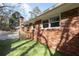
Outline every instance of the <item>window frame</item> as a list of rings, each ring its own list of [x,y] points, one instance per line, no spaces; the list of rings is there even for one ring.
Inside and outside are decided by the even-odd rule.
[[[42,29],[48,29],[49,27],[49,20],[47,18],[46,20],[42,20]],[[44,24],[48,24],[48,27],[43,27]],[[43,23],[44,21],[48,21],[48,23]]]
[[[60,16],[55,16],[51,18],[50,19],[50,24],[50,28],[60,28]],[[51,26],[51,23],[57,23],[55,22],[59,22],[59,26]],[[55,21],[51,21],[52,20],[54,20],[55,17],[58,17],[59,20],[57,21],[58,20]]]
[[[59,15],[54,16],[51,18],[55,17],[59,17],[59,20],[52,23],[59,22],[59,26],[53,27],[51,27],[51,22],[50,18],[45,19],[48,20],[48,27],[46,28],[43,27],[43,21],[44,21],[46,20],[42,20],[41,23],[41,29],[60,29],[61,26],[60,26],[61,14],[60,12]]]

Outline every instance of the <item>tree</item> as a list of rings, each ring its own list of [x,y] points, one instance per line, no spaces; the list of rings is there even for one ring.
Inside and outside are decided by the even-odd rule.
[[[41,10],[37,7],[36,6],[33,10],[33,11],[36,17],[37,16],[41,13]]]
[[[31,11],[29,11],[30,15],[30,19],[33,19],[35,16],[33,12]]]
[[[18,18],[22,15],[17,11],[15,12],[11,15],[10,21],[9,19],[10,26],[9,24],[10,28],[15,29],[18,25],[19,27],[19,19]]]
[[[10,6],[6,3],[2,3],[0,6],[0,16],[5,16],[9,17],[14,11],[14,7],[16,6]]]
[[[8,29],[9,25],[9,19],[11,14],[14,10],[14,6],[9,6],[9,5],[5,3],[1,3],[0,6],[0,26],[1,28],[0,29],[6,29],[4,30]]]
[[[40,7],[36,7],[31,11],[29,12],[31,15],[30,19],[34,18],[39,15],[40,15],[41,11],[39,8]]]

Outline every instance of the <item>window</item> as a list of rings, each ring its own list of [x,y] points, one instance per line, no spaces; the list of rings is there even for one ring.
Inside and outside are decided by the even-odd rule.
[[[48,20],[44,20],[43,23],[43,28],[47,28],[49,25],[49,21]]]
[[[55,16],[57,17],[50,18],[50,21],[51,25],[49,26],[54,27],[58,27],[59,25],[59,16]]]

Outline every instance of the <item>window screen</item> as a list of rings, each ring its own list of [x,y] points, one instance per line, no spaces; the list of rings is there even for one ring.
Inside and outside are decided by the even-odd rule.
[[[55,16],[57,17],[54,17],[50,19],[51,27],[58,27],[59,25],[59,16]]]

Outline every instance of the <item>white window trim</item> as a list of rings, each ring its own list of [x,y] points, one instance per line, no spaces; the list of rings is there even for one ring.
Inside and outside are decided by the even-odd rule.
[[[60,27],[51,27],[48,29],[60,29],[62,27],[58,26]]]
[[[61,17],[61,13],[58,13],[60,14],[56,16],[59,16],[59,21],[56,21],[52,23],[59,22],[59,26],[57,27],[51,27],[51,24],[50,19],[46,19],[48,20],[48,27],[47,28],[43,28],[43,22],[44,20],[41,21],[41,29],[60,29],[61,28],[60,23]],[[54,17],[56,17],[55,15]]]
[[[54,22],[50,22],[50,29],[59,29],[61,27],[60,24],[61,17],[61,13],[58,13],[60,14],[56,16],[59,16],[59,25],[58,27],[51,27],[51,23],[55,23]],[[54,21],[57,22],[58,22],[58,21]],[[55,15],[54,17],[56,17]]]

